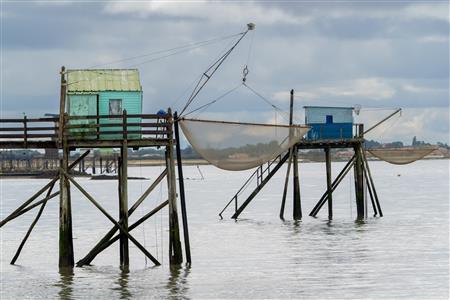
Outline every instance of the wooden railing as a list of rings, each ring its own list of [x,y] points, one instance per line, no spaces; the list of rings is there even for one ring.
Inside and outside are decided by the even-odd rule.
[[[0,141],[22,141],[25,145],[29,142],[38,140],[51,141],[57,139],[58,125],[58,118],[53,117],[45,118],[28,118],[25,116],[21,119],[15,119],[11,118],[7,119],[0,119],[1,126],[0,129]]]
[[[119,142],[122,140],[141,141],[157,140],[162,143],[170,136],[172,128],[169,122],[170,115],[144,114],[127,114],[125,110],[122,115],[90,116],[64,116],[64,123],[60,132],[59,117],[37,118],[28,118],[25,116],[21,118],[0,119],[0,145],[6,148],[14,148],[17,144],[20,148],[37,147],[41,141],[43,143],[41,148],[54,142],[55,147],[61,144],[63,140],[76,145],[85,141],[91,144],[97,141],[101,142],[106,140]],[[28,144],[32,142],[32,146]]]
[[[124,111],[124,115],[89,116],[70,116],[65,118],[64,133],[64,137],[68,140],[115,140],[128,139],[126,140],[139,139],[167,139],[172,126],[168,123],[168,115],[144,114],[128,114]]]

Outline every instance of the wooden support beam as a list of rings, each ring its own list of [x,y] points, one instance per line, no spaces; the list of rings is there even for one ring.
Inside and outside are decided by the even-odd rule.
[[[283,193],[282,199],[279,216],[281,220],[284,220],[284,215],[285,205],[287,194],[288,186],[289,182],[290,172],[292,161],[293,149],[292,146],[289,150],[289,156],[286,174]]]
[[[368,178],[370,182],[372,188],[373,194],[374,200],[375,198],[375,203],[377,207],[378,211],[380,217],[383,217],[383,213],[380,205],[379,200],[375,187],[373,179],[371,173],[370,168],[368,163],[367,158],[365,154],[364,149],[360,149],[362,150],[362,154],[364,165],[365,163],[365,168],[364,168],[367,172]]]
[[[293,219],[296,220],[300,220],[302,217],[301,201],[300,194],[299,176],[298,167],[298,151],[296,147],[297,146],[294,146],[293,157]]]
[[[181,264],[183,260],[182,255],[182,250],[180,238],[178,216],[177,210],[176,191],[176,185],[175,166],[173,148],[173,133],[171,129],[168,135],[169,139],[169,143],[166,149],[166,161],[168,173],[167,178],[168,189],[169,211],[169,256],[170,264],[173,265]],[[168,123],[173,125],[173,121],[170,107],[168,110]]]
[[[16,214],[12,214],[9,216],[8,217],[9,219],[4,221],[6,221],[9,222],[31,210],[38,206],[43,204],[59,195],[60,192],[58,191],[53,193],[39,201],[29,206],[28,206],[17,213]]]
[[[160,263],[141,245],[134,237],[130,235],[128,231],[123,228],[111,215],[109,215],[103,207],[85,190],[71,177],[63,170],[63,173],[68,180],[73,183],[74,186],[98,209],[115,225],[116,225],[121,232],[122,233],[130,240],[156,265],[160,265]]]
[[[166,200],[151,211],[150,212],[146,214],[134,223],[133,224],[129,226],[128,230],[129,232],[135,229],[136,228],[145,221],[158,212],[163,208],[169,204],[168,200]],[[95,251],[95,256],[103,251],[113,244],[115,242],[120,239],[120,234],[114,236],[114,233],[110,238],[100,245]],[[77,267],[81,267],[81,266],[90,264],[90,262],[88,263],[78,264],[81,262],[77,262]]]
[[[128,229],[128,171],[127,173],[128,165],[128,155],[127,138],[126,133],[124,137],[123,144],[121,150],[121,156],[119,176],[120,195],[119,200],[119,220],[123,220],[121,224],[125,231],[129,230]],[[126,233],[122,233],[120,239],[120,244],[121,262],[120,260],[122,266],[129,266],[129,251],[128,240],[125,234]],[[126,132],[126,124],[127,120],[126,115],[126,110],[124,110],[123,115],[124,128],[124,132]]]
[[[178,116],[176,111],[174,117],[174,128],[176,144],[177,167],[178,173],[178,177],[180,193],[180,202],[182,218],[185,247],[186,260],[188,264],[191,264],[191,260],[190,243],[189,234],[187,213],[185,197],[184,179],[183,172],[182,162],[180,140],[179,133]]]
[[[351,169],[354,164],[355,156],[353,156],[347,163],[335,179],[332,184],[332,191],[334,191],[343,179]],[[315,217],[320,210],[324,204],[328,199],[328,191],[326,191],[322,196],[316,205],[311,211],[309,215]]]
[[[92,261],[101,251],[99,251],[103,246],[106,243],[113,237],[115,233],[119,230],[117,226],[114,226],[89,252],[85,257],[78,261],[76,265],[79,267],[90,264]],[[148,196],[157,186],[165,177],[167,174],[167,169],[165,169],[141,196],[133,205],[128,212],[128,216],[131,216],[134,212]],[[122,220],[119,220],[119,224],[122,223]]]
[[[64,173],[68,172],[69,148],[64,146],[63,151],[63,158],[60,162],[60,203],[59,226],[59,268],[74,267],[74,256],[73,248],[72,227],[71,205],[70,192],[70,183],[64,175]]]
[[[58,177],[57,177],[53,179],[43,187],[40,190],[34,194],[26,201],[3,220],[0,223],[0,228],[8,222],[15,218],[18,214],[32,202],[37,198],[51,186],[55,184],[58,179]]]
[[[27,232],[17,250],[13,258],[9,264],[14,265],[18,258],[25,244],[31,233],[41,216],[46,205],[47,201],[43,202],[42,201],[41,207],[38,212],[35,218],[31,224]],[[54,186],[54,183],[49,189],[47,193],[46,198],[50,196]]]
[[[371,201],[372,206],[374,213],[374,217],[378,215],[377,208],[375,203],[371,185],[368,178],[366,169],[363,164],[363,166],[364,176],[367,188],[369,192],[369,194]]]
[[[286,161],[289,157],[289,153],[286,153],[280,160],[274,168],[270,172],[267,176],[255,189],[244,202],[237,210],[233,215],[231,218],[235,219],[239,218],[238,217],[246,207],[255,197],[259,192],[267,183],[280,168]]]
[[[54,178],[42,188],[26,201],[18,208],[3,220],[0,223],[0,228],[8,222],[27,212],[33,208],[53,198],[59,194],[59,192],[56,192],[50,195],[30,206],[27,206],[32,202],[50,187],[54,185],[59,178],[59,174],[58,176]],[[87,151],[77,159],[69,166],[69,170],[73,169],[81,160],[89,154],[89,151]]]
[[[333,216],[332,205],[332,193],[333,191],[332,186],[332,182],[331,177],[332,179],[331,168],[331,161],[330,148],[326,146],[325,151],[326,168],[327,186],[328,216],[329,220],[332,220]]]
[[[354,149],[356,157],[355,164],[355,186],[356,190],[355,191],[356,199],[357,215],[357,219],[360,220],[364,219],[365,215],[364,200],[364,178],[362,165],[361,148],[361,144],[357,145],[356,145]]]

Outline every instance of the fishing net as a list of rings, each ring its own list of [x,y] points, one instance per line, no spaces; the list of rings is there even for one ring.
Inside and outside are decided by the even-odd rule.
[[[369,149],[367,150],[369,153],[381,160],[388,162],[392,164],[408,164],[416,161],[423,158],[438,148],[434,147],[424,147],[422,148],[391,148]]]
[[[181,119],[179,123],[186,138],[196,152],[209,162],[219,168],[227,170],[235,171],[251,169],[274,159],[279,155],[286,151],[301,139],[310,128],[306,126],[289,126],[245,123],[190,119]]]

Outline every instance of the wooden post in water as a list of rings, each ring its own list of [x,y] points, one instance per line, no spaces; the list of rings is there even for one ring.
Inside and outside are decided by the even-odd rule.
[[[331,162],[330,147],[326,147],[325,149],[326,165],[327,188],[328,200],[328,216],[329,220],[332,220],[333,216],[332,205],[332,187]]]
[[[170,264],[173,265],[181,264],[183,260],[182,255],[182,250],[180,238],[178,216],[177,212],[176,193],[176,185],[175,166],[173,148],[173,121],[171,109],[169,107],[168,112],[168,122],[169,126],[168,135],[168,145],[166,148],[166,162],[168,174],[167,175],[168,190],[169,212],[169,250]]]
[[[95,175],[96,173],[96,169],[95,164],[96,166],[96,160],[95,151],[93,152],[92,161],[92,174]]]
[[[356,160],[355,158],[355,193],[356,199],[357,215],[357,219],[360,220],[364,219],[365,215],[364,200],[364,185],[363,180],[364,182],[363,165],[363,161],[361,155],[361,143],[358,143],[354,148]]]
[[[293,220],[300,220],[302,217],[301,203],[300,194],[299,175],[298,168],[298,148],[294,145],[292,149],[293,151],[292,155],[293,171]],[[290,125],[293,125],[293,115],[294,93],[293,88],[290,92]]]
[[[123,112],[123,139],[121,151],[121,157],[119,165],[119,177],[118,175],[119,183],[119,219],[123,220],[121,224],[125,231],[128,232],[128,187],[127,182],[128,178],[127,174],[128,162],[128,154],[127,131],[127,112],[125,109]],[[123,268],[129,266],[129,255],[128,238],[125,233],[120,233],[120,263]]]
[[[64,136],[64,129],[67,119],[67,115],[65,114],[66,98],[66,89],[65,68],[64,65],[61,69],[60,107],[58,141],[58,146],[62,149],[63,155],[62,159],[60,162],[60,202],[59,225],[59,268],[74,267],[74,261],[73,245],[72,232],[71,201],[70,196],[70,185],[63,173],[62,170],[68,172],[69,162],[69,148],[67,144],[67,140]]]
[[[177,166],[178,172],[178,176],[180,192],[180,202],[181,210],[183,225],[183,230],[185,246],[186,260],[188,264],[191,264],[191,260],[190,245],[188,225],[187,212],[185,200],[185,196],[184,181],[182,163],[181,152],[181,148],[179,135],[178,116],[176,111],[174,114],[174,128],[176,144]]]
[[[66,138],[63,138],[62,147],[63,153],[63,157],[60,163],[60,204],[59,237],[59,268],[74,267],[73,241],[72,236],[72,222],[71,209],[70,186],[69,182],[62,171],[68,172],[69,158],[69,149]],[[66,116],[64,114],[62,124],[59,125],[64,127]]]

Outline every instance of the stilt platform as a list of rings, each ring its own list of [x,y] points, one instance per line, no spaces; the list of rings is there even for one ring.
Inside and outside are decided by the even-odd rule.
[[[0,228],[10,221],[39,206],[39,211],[19,247],[11,263],[14,264],[35,225],[41,216],[48,201],[59,195],[60,202],[59,249],[59,267],[74,267],[72,228],[71,199],[70,187],[72,186],[79,190],[113,225],[111,229],[86,256],[77,262],[77,266],[89,265],[97,255],[119,239],[120,253],[120,265],[126,268],[129,264],[129,240],[157,266],[160,262],[130,234],[132,230],[166,206],[169,206],[169,260],[171,264],[179,264],[183,262],[182,248],[178,218],[174,147],[179,148],[178,133],[174,137],[174,118],[169,108],[168,113],[163,115],[143,114],[129,114],[124,110],[122,115],[90,116],[69,116],[64,112],[60,117],[29,119],[0,119],[0,149],[58,149],[62,154],[57,175],[51,181],[8,216],[0,222]],[[119,216],[117,220],[100,205],[75,179],[70,173],[71,169],[84,160],[88,154],[89,150],[69,165],[70,150],[117,148],[121,150],[118,159],[118,184]],[[128,204],[127,172],[128,164],[128,150],[145,147],[166,147],[166,168],[137,201],[129,209]],[[151,192],[166,177],[168,188],[167,200],[151,211],[134,224],[128,224],[128,218],[140,205]],[[187,222],[183,185],[179,189],[182,202],[183,227],[185,232],[186,258],[190,264],[189,238],[187,232]],[[180,183],[183,184],[181,161],[179,155],[177,161]],[[54,192],[53,188],[59,179],[59,191]],[[45,193],[44,198],[39,201],[35,201]],[[138,119],[142,122],[129,122]]]
[[[279,217],[284,220],[285,203],[287,194],[290,175],[290,170],[294,168],[293,181],[293,219],[298,220],[302,218],[299,181],[299,176],[297,162],[296,157],[298,150],[307,149],[320,149],[324,151],[324,156],[327,188],[309,215],[315,218],[323,206],[328,202],[328,217],[331,221],[333,217],[333,194],[338,185],[342,182],[343,178],[353,169],[354,173],[357,219],[360,220],[367,217],[366,198],[365,190],[367,190],[371,201],[374,216],[383,216],[378,197],[365,153],[364,146],[363,128],[362,124],[356,124],[357,129],[354,138],[334,139],[302,140],[285,153],[257,169],[248,179],[232,198],[227,203],[219,215],[222,219],[225,211],[230,207],[234,207],[234,212],[231,218],[236,219],[256,197],[266,184],[279,170],[283,164],[288,163]],[[337,176],[333,179],[331,171],[331,153],[332,149],[341,149],[346,148],[353,149],[354,154]],[[256,177],[256,185],[249,195],[241,202],[239,200],[243,195],[243,191],[249,187]]]

